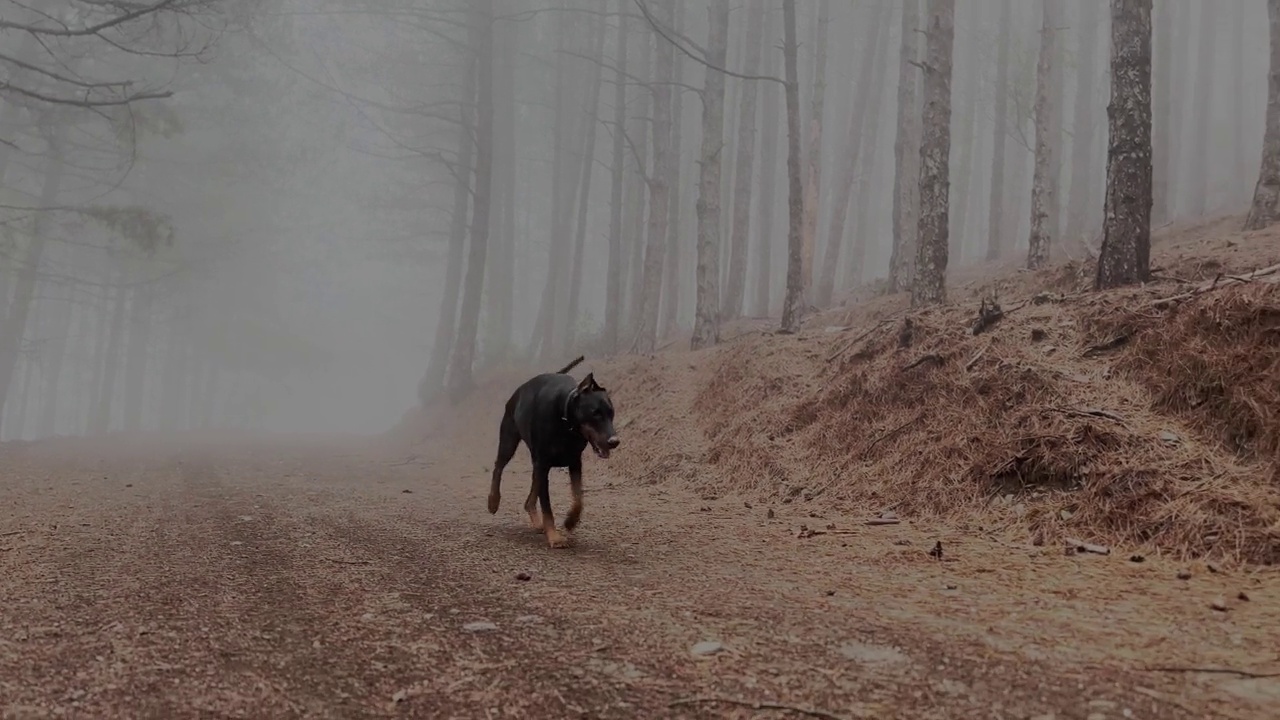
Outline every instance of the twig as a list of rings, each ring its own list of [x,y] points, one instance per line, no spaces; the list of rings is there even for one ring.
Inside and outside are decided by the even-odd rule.
[[[1108,410],[1095,408],[1086,408],[1082,409],[1054,407],[1051,406],[1046,409],[1067,415],[1087,417],[1097,417],[1111,420],[1115,422],[1123,424],[1125,422],[1123,416]]]
[[[1194,673],[1220,674],[1231,675],[1252,679],[1260,679],[1280,677],[1280,672],[1268,673],[1257,673],[1229,668],[1180,667],[1176,666],[1143,667],[1139,669],[1146,672]]]
[[[353,565],[367,565],[371,564],[370,561],[362,560],[346,560],[335,558],[325,558],[330,562],[338,564]]]
[[[845,717],[823,710],[769,701],[754,701],[718,696],[700,696],[674,700],[668,703],[668,708],[690,705],[718,703],[747,707],[756,710],[772,710],[787,711],[811,717],[820,718],[827,720],[845,720]]]
[[[921,419],[925,413],[921,412],[911,419],[892,429],[882,434],[869,443],[860,454],[860,457],[865,458],[875,446],[884,440],[898,433]]]
[[[939,355],[930,353],[922,356],[908,365],[904,366],[903,371],[910,370],[929,362],[940,364],[944,361]]]
[[[865,521],[865,525],[870,526],[881,526],[896,525],[900,524],[900,520],[897,518],[873,518]]]
[[[1083,353],[1083,357],[1092,357],[1096,355],[1116,349],[1128,343],[1131,338],[1131,333],[1123,333],[1104,343],[1092,346]]]
[[[971,359],[966,364],[963,369],[967,372],[970,371],[991,347],[994,341],[990,342]]]
[[[890,319],[886,319],[881,321],[871,328],[865,331],[845,344],[834,353],[827,358],[827,362],[830,362],[842,355],[855,344],[868,336],[880,328],[894,321]]]
[[[1155,307],[1161,307],[1173,304],[1224,287],[1232,285],[1250,282],[1255,279],[1275,274],[1280,271],[1280,263],[1268,267],[1257,269],[1242,276],[1220,276],[1209,282],[1203,284],[1191,291],[1152,301],[1148,306]]]
[[[1065,543],[1077,552],[1083,552],[1104,555],[1110,555],[1111,551],[1109,547],[1084,542],[1073,538],[1066,538]]]
[[[23,534],[27,531],[24,530],[17,530],[1,533],[0,532],[0,537],[8,537]]]

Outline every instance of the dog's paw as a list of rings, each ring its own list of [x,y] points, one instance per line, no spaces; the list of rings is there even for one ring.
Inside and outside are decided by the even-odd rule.
[[[581,506],[575,506],[570,509],[565,518],[564,523],[564,528],[569,531],[573,531],[578,525],[580,521],[581,511]]]
[[[528,512],[529,518],[529,525],[530,529],[539,532],[543,532],[544,528],[542,523],[540,511],[533,510]]]
[[[499,508],[501,498],[500,494],[490,494],[488,497],[487,507],[490,514],[495,514]]]
[[[569,541],[567,537],[556,529],[552,528],[546,531],[546,536],[549,547],[553,549],[561,549],[569,547]]]

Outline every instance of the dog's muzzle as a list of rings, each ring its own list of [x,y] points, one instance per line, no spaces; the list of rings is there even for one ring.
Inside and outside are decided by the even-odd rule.
[[[592,437],[591,446],[599,458],[606,459],[609,457],[612,450],[617,448],[620,444],[620,439],[616,436],[611,436],[602,443],[597,443]]]

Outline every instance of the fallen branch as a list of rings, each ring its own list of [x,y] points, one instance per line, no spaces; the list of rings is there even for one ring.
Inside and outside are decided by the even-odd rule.
[[[1256,279],[1276,274],[1280,269],[1280,263],[1267,267],[1258,269],[1241,276],[1231,275],[1223,277],[1216,277],[1211,281],[1203,284],[1191,291],[1155,300],[1150,303],[1149,307],[1161,307],[1177,303],[1217,289],[1233,285],[1251,282]]]
[[[24,530],[17,530],[1,533],[0,532],[0,537],[8,537],[23,534],[27,531]]]
[[[1131,338],[1131,333],[1125,333],[1115,337],[1104,343],[1092,346],[1083,353],[1083,357],[1092,357],[1096,355],[1116,349],[1128,343]]]
[[[922,356],[911,363],[903,367],[903,371],[911,370],[924,364],[930,362],[941,365],[943,361],[942,357],[936,354],[931,353]]]
[[[1109,547],[1093,544],[1070,538],[1066,538],[1064,542],[1078,553],[1089,553],[1103,555],[1110,555],[1111,551]]]
[[[667,704],[669,708],[692,705],[718,703],[750,708],[754,710],[769,710],[786,711],[826,720],[845,720],[845,717],[823,710],[769,701],[754,701],[718,696],[700,696],[674,700]]]
[[[970,371],[991,347],[994,341],[990,342],[972,358],[968,361],[964,367],[965,372]]]
[[[900,524],[900,520],[897,518],[873,518],[865,521],[865,525],[870,526],[881,526],[896,525]]]
[[[1078,409],[1074,408],[1048,407],[1048,410],[1061,413],[1065,415],[1083,417],[1097,417],[1111,420],[1124,425],[1124,418],[1118,414],[1108,410],[1093,408]]]
[[[1268,673],[1258,673],[1228,668],[1183,667],[1177,666],[1159,666],[1155,667],[1139,668],[1143,672],[1195,673],[1218,674],[1231,675],[1251,679],[1263,679],[1280,677],[1280,672]]]
[[[827,362],[831,362],[845,353],[854,345],[880,328],[892,322],[889,318],[881,321],[871,328],[865,331],[842,346],[827,358]]]
[[[979,308],[978,317],[971,328],[971,333],[975,336],[992,327],[1004,318],[1005,314],[999,304],[994,300],[989,302],[984,298],[981,303]]]

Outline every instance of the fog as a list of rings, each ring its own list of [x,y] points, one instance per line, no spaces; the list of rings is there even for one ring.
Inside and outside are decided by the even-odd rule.
[[[714,330],[740,317],[780,317],[787,283],[788,241],[787,124],[783,100],[783,0],[152,0],[137,3],[67,0],[0,0],[0,390],[2,439],[211,428],[303,432],[380,433],[421,402],[460,398],[486,371],[513,365],[553,370],[574,357],[689,346],[700,296]],[[1106,178],[1111,14],[1108,0],[956,0],[951,98],[950,270],[987,262],[1025,264],[1030,230],[1037,78],[1044,1],[1059,12],[1048,92],[1057,193],[1051,234],[1054,256],[1082,259],[1098,253]],[[802,147],[818,166],[802,165],[813,218],[810,307],[839,304],[857,287],[883,291],[893,252],[903,14],[916,0],[805,0],[795,3]],[[1250,204],[1262,149],[1270,45],[1265,1],[1156,0],[1154,24],[1155,224],[1242,211]],[[722,145],[703,144],[705,95],[711,73],[724,81]],[[721,67],[711,25],[726,6],[729,19]],[[991,196],[997,143],[1003,147],[1003,190]],[[664,105],[673,121],[668,135],[658,133]],[[820,278],[833,265],[830,298]],[[843,204],[842,176],[853,178]]]

